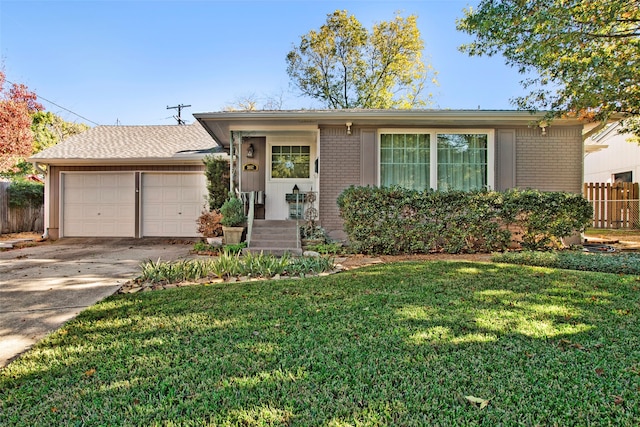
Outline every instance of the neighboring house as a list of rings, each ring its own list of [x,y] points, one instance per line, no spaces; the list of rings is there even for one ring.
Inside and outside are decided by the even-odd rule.
[[[626,141],[631,135],[617,133],[621,123],[613,123],[600,132],[585,140],[584,179],[585,183],[639,182],[640,178],[640,144]]]
[[[317,191],[318,222],[335,238],[344,237],[336,199],[343,190],[352,185],[398,185],[418,189],[457,189],[464,190],[484,188],[503,190],[517,187],[553,191],[581,192],[583,173],[583,124],[575,119],[557,119],[548,127],[539,127],[544,115],[518,111],[446,110],[305,110],[301,111],[260,111],[226,112],[193,114],[217,142],[237,160],[232,174],[240,192],[258,191],[265,193],[263,214],[266,220],[283,220],[289,217],[291,210],[288,202],[294,186],[302,192]]]
[[[195,222],[204,206],[207,193],[203,159],[206,155],[219,151],[219,148],[199,123],[190,125],[142,126],[98,126],[80,134],[72,136],[56,145],[32,156],[29,160],[39,167],[46,165],[45,186],[45,232],[53,239],[61,237],[135,237],[158,236],[193,237],[198,235]]]

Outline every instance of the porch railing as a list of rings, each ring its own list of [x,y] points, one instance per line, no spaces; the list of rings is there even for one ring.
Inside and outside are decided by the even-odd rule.
[[[247,217],[247,228],[246,239],[247,247],[249,247],[251,243],[251,238],[253,226],[255,209],[255,190],[250,192],[241,192],[240,196],[244,206]]]

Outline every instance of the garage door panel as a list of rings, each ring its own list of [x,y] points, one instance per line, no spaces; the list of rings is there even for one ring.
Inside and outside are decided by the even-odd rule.
[[[133,173],[118,173],[114,174],[104,173],[69,173],[64,175],[63,182],[63,235],[69,237],[135,237],[135,181]]]
[[[206,187],[206,179],[203,173],[192,174],[186,173],[143,173],[142,182],[142,232],[144,236],[189,237],[198,237],[196,221],[201,212],[207,192]]]

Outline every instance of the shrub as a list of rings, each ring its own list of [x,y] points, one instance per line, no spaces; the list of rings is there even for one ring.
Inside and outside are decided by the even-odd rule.
[[[197,231],[205,237],[217,237],[222,236],[223,233],[221,221],[223,216],[217,209],[212,211],[203,211],[196,221],[197,225]]]
[[[14,208],[29,207],[38,208],[44,204],[44,184],[33,182],[22,179],[18,179],[11,182],[8,188],[8,200],[9,206]]]
[[[205,175],[207,179],[208,201],[210,210],[219,210],[227,198],[227,196],[230,186],[229,169],[230,169],[228,161],[218,157],[208,156],[203,159],[205,166]]]
[[[226,200],[220,209],[222,215],[221,224],[226,227],[233,227],[240,226],[244,224],[246,220],[246,216],[244,212],[244,206],[242,202],[239,198],[234,197],[230,197],[227,201]]]
[[[503,251],[513,239],[511,229],[521,229],[522,247],[533,249],[545,247],[577,230],[583,230],[591,218],[591,206],[582,196],[568,193],[544,193],[534,190],[514,190],[506,192],[476,191],[467,192],[457,191],[442,192],[427,190],[421,192],[397,187],[351,187],[342,192],[338,198],[340,214],[344,221],[344,228],[354,249],[359,252],[375,254],[425,253],[432,252],[463,253]]]

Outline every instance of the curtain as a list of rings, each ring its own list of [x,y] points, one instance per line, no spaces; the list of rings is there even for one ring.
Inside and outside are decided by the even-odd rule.
[[[437,151],[438,163],[437,167],[438,185],[438,190],[477,190],[485,188],[487,184],[487,156],[488,138],[486,134],[437,134]]]
[[[380,148],[380,186],[389,186],[396,185],[411,189],[420,190],[429,188],[430,184],[430,134],[382,134]]]

